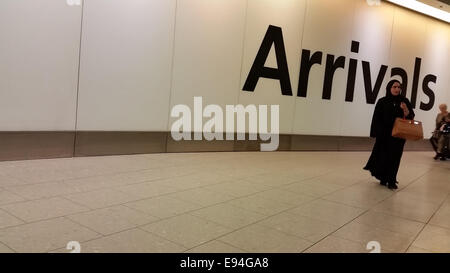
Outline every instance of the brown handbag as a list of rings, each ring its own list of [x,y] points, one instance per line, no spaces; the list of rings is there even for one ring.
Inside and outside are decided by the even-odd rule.
[[[392,132],[392,136],[394,137],[401,138],[407,140],[419,140],[423,139],[423,131],[422,122],[414,120],[409,120],[400,118],[396,118],[393,128]]]

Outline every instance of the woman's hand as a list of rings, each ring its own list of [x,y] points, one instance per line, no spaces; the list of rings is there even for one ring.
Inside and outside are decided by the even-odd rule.
[[[404,102],[401,102],[400,106],[404,113],[404,116],[408,116],[409,114],[409,110],[407,106]]]

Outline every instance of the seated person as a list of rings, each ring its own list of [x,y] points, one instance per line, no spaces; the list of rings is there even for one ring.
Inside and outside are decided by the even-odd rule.
[[[450,113],[444,117],[443,122],[443,123],[439,129],[439,136],[437,144],[437,153],[441,160],[446,160],[446,157],[450,156],[449,155],[449,145],[450,125]],[[444,150],[446,147],[446,153],[448,154],[443,153],[445,152]]]
[[[430,141],[437,155],[433,158],[437,160],[440,156],[438,150],[438,145],[441,134],[442,134],[440,130],[443,124],[445,124],[444,118],[450,113],[447,110],[447,106],[446,104],[443,104],[439,105],[440,112],[437,116],[436,118],[436,122],[435,131],[434,130],[433,135],[430,140]]]

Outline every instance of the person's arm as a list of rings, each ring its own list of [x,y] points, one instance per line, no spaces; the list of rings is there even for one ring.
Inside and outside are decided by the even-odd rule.
[[[372,137],[379,138],[383,138],[390,134],[390,132],[386,132],[386,126],[389,122],[389,117],[387,113],[386,112],[385,105],[382,100],[379,100],[376,105],[375,108],[372,119],[371,130],[370,136]]]
[[[406,119],[410,119],[410,120],[414,119],[415,115],[414,111],[411,104],[407,98],[406,100],[405,98],[404,103],[407,106],[403,108],[402,108],[404,112],[404,115]]]

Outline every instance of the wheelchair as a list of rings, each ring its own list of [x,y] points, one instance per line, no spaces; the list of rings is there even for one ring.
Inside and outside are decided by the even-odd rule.
[[[450,159],[450,124],[448,124],[444,126],[443,131],[442,130],[439,134],[439,137],[444,137],[444,146],[442,150],[442,153],[435,157],[436,161],[440,156],[441,160],[443,160]],[[435,151],[437,154],[437,139],[435,138],[430,139],[430,140]]]

